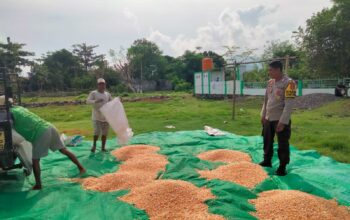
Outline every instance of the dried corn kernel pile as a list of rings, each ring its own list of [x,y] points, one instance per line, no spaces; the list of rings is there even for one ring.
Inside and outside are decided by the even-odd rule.
[[[210,190],[206,188],[199,188],[188,182],[179,180],[158,180],[141,187],[133,188],[130,193],[122,197],[121,200],[133,204],[137,207],[145,210],[152,220],[159,219],[170,219],[168,220],[177,219],[225,219],[221,216],[208,213],[208,207],[204,202],[210,199],[215,199]]]
[[[218,179],[233,182],[248,188],[253,188],[257,185],[265,180],[268,176],[264,169],[260,166],[256,164],[252,163],[250,156],[248,154],[237,151],[231,150],[218,150],[214,150],[202,153],[196,156],[201,159],[206,160],[217,162],[225,162],[229,164],[223,165],[213,170],[200,170],[196,171],[204,178],[209,179]]]
[[[258,198],[250,201],[251,203],[255,205],[257,212],[250,213],[259,219],[287,219],[324,220],[331,220],[335,219],[350,220],[350,215],[349,210],[343,206],[339,206],[335,200],[328,200],[296,190],[274,190],[270,191],[267,191],[260,193]]]

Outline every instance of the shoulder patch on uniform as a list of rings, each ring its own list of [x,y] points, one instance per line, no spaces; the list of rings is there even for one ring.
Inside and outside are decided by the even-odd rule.
[[[296,85],[294,81],[293,80],[289,80],[287,87],[285,91],[285,98],[295,98],[296,96]]]

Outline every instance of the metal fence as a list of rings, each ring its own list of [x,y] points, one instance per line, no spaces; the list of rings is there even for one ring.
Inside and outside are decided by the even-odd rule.
[[[333,79],[324,79],[320,80],[303,80],[303,88],[308,89],[318,89],[329,88],[333,88],[333,89],[343,80]]]
[[[319,93],[330,94],[334,95],[335,89],[337,85],[342,84],[349,88],[350,86],[350,78],[344,78],[342,79],[328,79],[306,80],[299,80],[295,81],[297,85],[297,95],[300,96]],[[233,81],[211,81],[211,77],[206,73],[199,74],[195,74],[195,89],[194,94],[201,95],[223,95],[225,96],[233,93]],[[236,94],[245,95],[264,95],[267,87],[267,82],[245,82],[237,79],[236,84]]]
[[[267,84],[267,82],[243,82],[244,84],[244,88],[260,89],[265,88],[266,88]]]
[[[348,87],[350,86],[350,78],[346,78],[342,79],[328,79],[308,80],[302,80],[302,85],[303,89],[317,89],[330,88],[334,89],[338,84],[342,84]],[[246,88],[250,88],[255,89],[266,88],[267,84],[266,82],[244,82],[244,87]]]
[[[335,89],[337,85],[342,84],[349,88],[350,86],[350,78],[346,78],[342,79],[329,79],[307,80],[299,80],[295,82],[298,86],[298,93],[297,91],[298,96],[306,95],[316,93],[321,93],[334,94],[334,89]],[[243,87],[243,91],[242,93],[246,95],[263,95],[265,91],[261,90],[266,88],[267,84],[266,82],[265,82],[244,82],[242,83]]]

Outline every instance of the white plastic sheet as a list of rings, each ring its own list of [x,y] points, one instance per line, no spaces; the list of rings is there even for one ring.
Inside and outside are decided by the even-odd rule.
[[[100,108],[101,113],[102,113],[113,130],[116,134],[118,138],[118,143],[122,145],[126,144],[133,135],[132,129],[130,128],[129,127],[128,121],[123,105],[120,100],[118,96],[117,98],[115,98],[111,101],[107,103]]]
[[[210,127],[211,126],[204,126],[204,129],[207,134],[211,136],[221,136],[225,135],[225,132],[222,131],[218,129]]]
[[[80,135],[68,136],[63,133],[62,133],[60,137],[61,141],[63,142],[65,146],[75,147],[79,145],[84,139],[84,138],[85,137]]]
[[[12,130],[12,141],[13,145],[18,145],[24,141],[25,141],[24,137],[23,137],[13,129]]]

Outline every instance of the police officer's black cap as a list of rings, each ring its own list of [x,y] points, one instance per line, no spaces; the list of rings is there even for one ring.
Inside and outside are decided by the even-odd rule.
[[[282,72],[283,68],[283,65],[281,61],[279,60],[274,60],[270,62],[269,65],[270,67],[276,69],[280,69]]]

